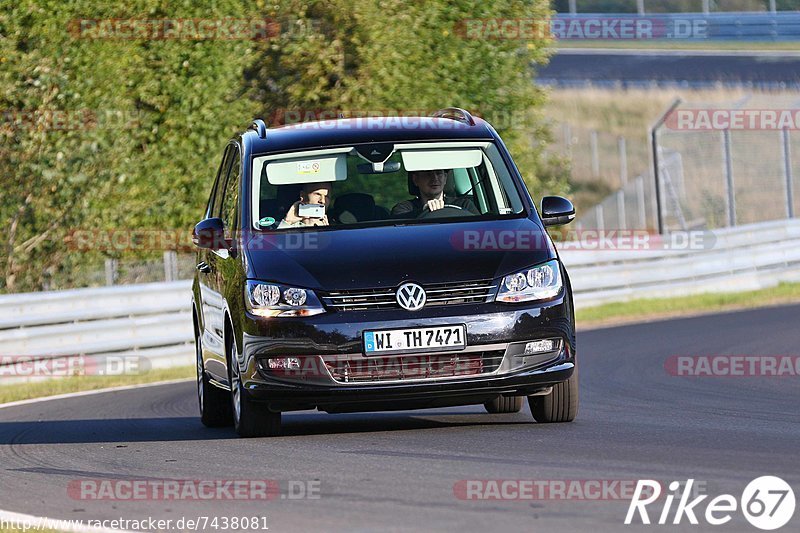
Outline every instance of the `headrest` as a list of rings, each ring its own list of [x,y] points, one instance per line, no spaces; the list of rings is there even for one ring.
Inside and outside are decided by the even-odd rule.
[[[375,219],[375,200],[371,195],[364,193],[348,193],[337,197],[332,210],[332,214],[333,218],[344,224],[373,220]]]

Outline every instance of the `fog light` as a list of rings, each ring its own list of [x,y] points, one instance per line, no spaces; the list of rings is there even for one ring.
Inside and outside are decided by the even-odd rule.
[[[553,351],[556,347],[556,341],[552,339],[542,339],[544,340],[539,340],[527,342],[524,349],[523,355],[529,355],[549,352]]]
[[[285,370],[300,369],[300,359],[297,357],[285,357],[283,358],[272,358],[268,359],[268,368],[272,370],[281,369]]]

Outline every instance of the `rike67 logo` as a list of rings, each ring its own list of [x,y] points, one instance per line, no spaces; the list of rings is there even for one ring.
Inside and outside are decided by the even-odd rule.
[[[684,517],[691,525],[699,525],[698,517],[704,519],[706,523],[715,526],[722,525],[731,521],[738,508],[750,524],[761,530],[776,530],[787,524],[794,514],[796,502],[794,493],[790,485],[782,479],[774,476],[762,476],[751,481],[744,490],[739,501],[731,494],[723,494],[715,497],[706,503],[704,513],[701,505],[708,496],[704,494],[691,499],[694,480],[689,478],[685,484],[675,481],[671,482],[668,487],[669,491],[663,499],[663,506],[655,522],[661,526],[670,523],[674,525],[681,524]],[[638,480],[624,523],[628,525],[634,523],[636,515],[642,524],[651,524],[651,520],[647,507],[656,502],[660,505],[662,500],[662,486],[657,480]],[[672,507],[677,497],[678,501],[673,514]]]

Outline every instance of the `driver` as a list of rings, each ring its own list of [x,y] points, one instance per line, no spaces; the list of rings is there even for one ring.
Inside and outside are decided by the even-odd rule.
[[[409,175],[412,181],[417,187],[420,195],[410,200],[403,201],[394,206],[392,210],[392,216],[408,218],[415,218],[426,212],[432,212],[448,206],[455,206],[476,215],[481,214],[470,199],[465,197],[451,197],[444,194],[444,189],[448,176],[449,170],[439,170],[417,171],[410,171]]]

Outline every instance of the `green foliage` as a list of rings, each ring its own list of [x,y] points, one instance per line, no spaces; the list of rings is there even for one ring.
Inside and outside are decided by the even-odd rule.
[[[456,29],[465,18],[545,18],[550,11],[547,0],[474,0],[415,2],[364,0],[241,2],[234,0],[205,1],[130,0],[124,3],[83,0],[0,0],[0,109],[4,114],[0,127],[0,223],[5,230],[0,245],[0,291],[11,292],[82,284],[81,269],[100,266],[104,257],[124,254],[101,250],[77,253],[65,243],[75,229],[191,229],[203,207],[226,140],[245,127],[253,116],[272,117],[279,109],[432,109],[454,105],[474,110],[495,121],[534,193],[564,189],[565,170],[542,159],[542,144],[549,137],[540,114],[546,96],[533,85],[534,65],[546,62],[546,42],[465,38]],[[79,19],[174,19],[277,19],[283,31],[270,40],[91,38],[74,34]]]
[[[419,110],[431,111],[448,106],[463,107],[487,118],[503,137],[533,192],[564,191],[567,175],[563,168],[544,159],[541,150],[550,137],[540,111],[546,99],[543,91],[532,83],[535,66],[547,63],[549,42],[541,40],[470,38],[460,29],[468,19],[525,19],[544,20],[552,14],[546,0],[523,0],[407,2],[400,0],[368,1],[342,0],[320,1],[283,0],[273,14],[291,12],[301,26],[314,28],[313,36],[303,40],[294,39],[290,34],[262,49],[253,69],[248,74],[251,96],[263,104],[262,116],[282,116],[281,110],[303,116],[307,112],[323,111],[347,113],[396,111],[405,114]]]
[[[9,291],[38,289],[53,278],[68,286],[86,262],[95,265],[101,253],[76,253],[64,243],[71,230],[79,228],[185,228],[198,216],[205,199],[208,180],[215,173],[220,146],[256,111],[253,102],[241,97],[241,71],[251,56],[252,41],[139,40],[78,38],[68,30],[75,19],[202,17],[244,16],[239,2],[228,1],[201,8],[190,2],[131,1],[122,6],[109,2],[106,8],[94,1],[22,0],[2,9],[0,61],[2,65],[0,107],[5,113],[0,134],[0,176],[3,191],[0,218],[7,233],[0,259],[0,287]],[[69,125],[56,124],[56,117],[67,116]]]

